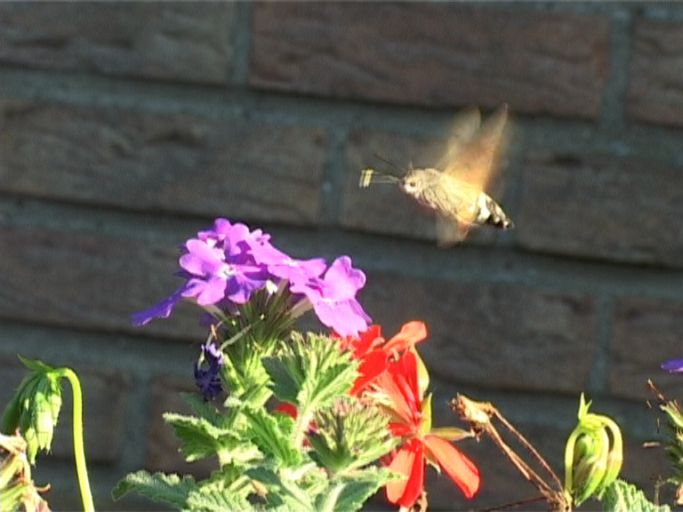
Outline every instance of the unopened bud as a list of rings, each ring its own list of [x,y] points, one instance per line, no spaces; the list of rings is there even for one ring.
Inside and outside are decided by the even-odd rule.
[[[578,416],[579,422],[567,441],[565,452],[565,491],[570,494],[576,507],[592,496],[601,497],[605,490],[618,476],[623,461],[622,440],[619,428],[614,421],[605,416],[589,413],[590,403],[586,403],[582,394]]]

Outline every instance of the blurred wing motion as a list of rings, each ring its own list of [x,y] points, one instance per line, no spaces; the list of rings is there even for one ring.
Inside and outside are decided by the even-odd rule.
[[[402,177],[369,169],[361,170],[359,188],[365,188],[375,183],[397,183],[402,191],[437,214],[437,234],[440,246],[451,245],[464,239],[473,225],[488,225],[504,229],[510,228],[514,225],[500,206],[485,191],[498,167],[497,163],[507,118],[507,105],[504,104],[482,123],[481,116],[478,109],[467,109],[456,116],[452,137],[448,142],[448,149],[438,165],[428,168],[412,168]]]
[[[480,126],[480,114],[477,109],[458,116],[454,129],[454,134],[449,143],[449,149],[439,168],[447,175],[465,182],[482,191],[487,187],[497,167],[495,160],[498,156],[508,115],[508,109],[507,104],[503,104]]]
[[[484,192],[498,168],[498,162],[504,131],[508,116],[508,107],[503,103],[482,125],[479,110],[475,108],[466,110],[458,115],[454,124],[453,135],[449,141],[448,150],[438,166],[444,174],[442,184],[455,215],[437,215],[436,233],[441,246],[449,246],[464,240],[473,224],[477,223],[483,212],[490,212],[494,223],[501,222],[506,228],[512,225],[500,206]]]

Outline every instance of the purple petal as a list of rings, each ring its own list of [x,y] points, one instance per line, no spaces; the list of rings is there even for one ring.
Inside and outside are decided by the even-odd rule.
[[[228,281],[225,291],[225,295],[227,299],[237,304],[244,304],[250,299],[252,292],[263,287],[265,284],[265,280],[257,279],[250,279],[247,275],[236,275]]]
[[[679,373],[683,372],[683,359],[673,359],[665,362],[661,364],[661,368],[671,373]]]
[[[366,278],[363,272],[352,267],[351,260],[348,256],[343,256],[336,259],[325,274],[324,279],[326,286],[324,293],[325,297],[336,300],[344,300],[353,298],[358,290],[364,286]]]
[[[314,304],[314,310],[320,321],[325,325],[333,329],[341,336],[356,336],[367,329],[369,318],[362,310],[355,300],[351,301],[345,301],[334,304],[324,301]]]
[[[182,295],[186,288],[185,284],[175,291],[172,295],[153,306],[145,310],[131,314],[132,325],[139,326],[145,325],[155,318],[168,318],[172,312],[176,304],[182,299],[183,295]]]
[[[226,285],[226,279],[218,276],[211,276],[208,280],[204,282],[204,286],[200,290],[196,297],[197,303],[202,306],[215,304],[223,299],[225,295]]]
[[[191,239],[186,242],[186,247],[189,252],[179,259],[180,266],[186,271],[198,276],[206,276],[218,272],[223,263],[222,252],[218,249],[209,246],[203,241],[195,239]]]
[[[313,278],[300,282],[291,282],[290,291],[295,294],[301,294],[308,298],[311,303],[315,304],[323,299],[323,292],[325,285],[324,281],[319,278]]]

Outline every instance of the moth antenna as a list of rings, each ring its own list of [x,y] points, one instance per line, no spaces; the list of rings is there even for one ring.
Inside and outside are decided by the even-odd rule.
[[[383,162],[387,164],[399,173],[403,172],[396,164],[389,160],[383,157],[377,153],[374,153],[374,156]]]

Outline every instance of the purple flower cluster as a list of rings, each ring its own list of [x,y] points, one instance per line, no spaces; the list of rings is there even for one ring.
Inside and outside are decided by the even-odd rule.
[[[353,268],[349,256],[338,257],[329,267],[323,259],[300,260],[292,258],[272,245],[269,236],[258,230],[250,231],[246,224],[232,223],[225,219],[216,219],[212,229],[198,232],[197,237],[185,242],[179,262],[181,269],[178,274],[186,281],[170,296],[151,308],[132,315],[134,325],[143,325],[155,318],[165,318],[169,316],[178,302],[184,299],[193,299],[201,306],[219,305],[230,307],[246,303],[255,291],[263,289],[270,283],[276,287],[283,281],[287,282],[291,293],[310,303],[321,322],[343,336],[356,335],[367,328],[370,320],[354,296],[365,285],[365,276],[362,271]]]

